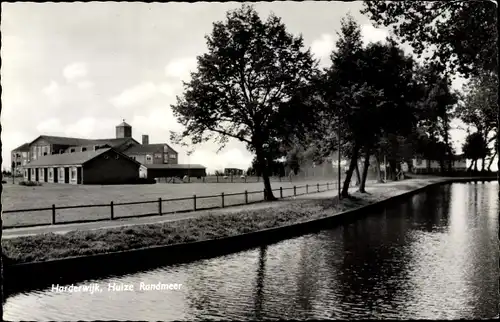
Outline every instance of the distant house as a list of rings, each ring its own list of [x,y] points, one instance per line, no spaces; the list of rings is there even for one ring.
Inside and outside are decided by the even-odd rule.
[[[417,157],[412,160],[412,172],[416,174],[436,173],[441,171],[441,166],[439,160],[429,160]],[[466,158],[462,155],[453,155],[452,158],[452,171],[466,171],[467,169],[466,162]],[[446,163],[444,167],[447,167]]]
[[[84,184],[112,184],[129,183],[139,178],[139,163],[113,148],[107,148],[94,151],[88,151],[49,155],[40,157],[27,165],[24,170],[24,179],[27,181],[33,181],[55,183]]]
[[[225,176],[229,176],[233,175],[236,176],[240,176],[244,174],[244,170],[243,169],[233,168],[225,168],[224,170],[224,174]]]
[[[125,151],[126,154],[136,160],[142,164],[178,164],[178,155],[176,151],[172,149],[169,145],[165,143],[161,144],[143,144],[141,145],[136,145],[131,147]]]

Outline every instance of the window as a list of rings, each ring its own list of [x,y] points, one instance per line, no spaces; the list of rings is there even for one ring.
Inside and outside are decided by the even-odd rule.
[[[22,152],[22,156],[23,158],[27,158],[28,156],[28,152]]]
[[[59,173],[59,178],[61,182],[64,180],[64,172],[65,168],[59,168],[58,175]]]
[[[76,151],[75,148],[71,148],[70,151],[70,153],[74,153]]]
[[[31,169],[31,173],[34,178],[35,175],[35,169]]]
[[[168,159],[168,154],[165,154],[164,157],[164,163],[168,163],[169,162]]]
[[[48,172],[48,176],[51,180],[53,176],[53,169],[49,169]]]
[[[162,159],[162,154],[160,153],[161,154],[156,154],[154,155],[155,159]]]
[[[47,152],[43,152],[43,156],[46,156],[47,154]]]
[[[28,171],[26,168],[24,171],[24,176],[27,177],[28,177]]]
[[[82,152],[87,151],[87,148],[86,147],[82,147],[81,150]]]
[[[175,154],[170,154],[170,158],[172,159],[176,159],[177,155]]]
[[[76,174],[77,172],[76,168],[72,168],[71,171],[71,179],[75,179],[76,178]]]
[[[164,153],[168,153],[168,146],[165,145],[164,148]]]
[[[146,155],[146,161],[151,161],[152,159],[151,155]]]

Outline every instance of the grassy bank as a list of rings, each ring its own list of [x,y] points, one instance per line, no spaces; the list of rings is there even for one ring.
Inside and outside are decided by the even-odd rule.
[[[164,223],[116,228],[105,230],[75,231],[64,234],[46,234],[2,240],[2,247],[8,263],[19,263],[43,261],[77,256],[81,256],[135,249],[151,246],[167,245],[222,238],[269,228],[273,228],[282,226],[330,216],[336,213],[360,207],[420,188],[438,180],[424,180],[420,179],[398,182],[375,187],[367,188],[368,194],[354,193],[351,198],[342,200],[339,206],[334,198],[303,200],[278,201],[283,204],[278,207],[251,209],[220,214],[214,213],[200,217]]]

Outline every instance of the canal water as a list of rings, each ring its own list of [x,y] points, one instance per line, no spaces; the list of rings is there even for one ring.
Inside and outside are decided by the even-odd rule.
[[[243,252],[187,264],[166,267],[130,275],[89,281],[77,285],[96,283],[101,287],[97,292],[53,292],[51,288],[14,295],[7,299],[4,308],[4,318],[8,320],[201,320],[224,319],[246,320],[267,319],[460,319],[491,318],[499,315],[499,218],[498,182],[474,183],[458,183],[431,188],[399,204],[357,221],[330,229]],[[173,283],[181,284],[178,290],[140,290],[140,284]],[[133,285],[134,290],[108,291],[109,283],[116,285]]]

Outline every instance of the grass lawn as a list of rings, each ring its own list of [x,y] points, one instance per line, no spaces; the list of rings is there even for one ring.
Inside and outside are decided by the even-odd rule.
[[[115,218],[151,213],[158,213],[159,203],[157,198],[167,199],[187,197],[192,199],[180,201],[162,201],[162,212],[177,211],[194,208],[192,197],[197,194],[197,209],[222,205],[220,194],[242,193],[247,189],[249,202],[263,200],[263,182],[254,182],[252,183],[207,183],[167,184],[161,183],[149,185],[77,185],[44,183],[41,187],[28,187],[10,183],[4,184],[2,198],[3,210],[10,210],[36,208],[50,208],[54,203],[56,207],[95,204],[103,204],[107,206],[99,207],[56,210],[56,222],[61,222],[86,219],[110,218],[110,202],[118,203],[122,202],[153,201],[146,204],[114,206],[114,214]],[[4,227],[12,226],[45,223],[51,223],[52,210],[17,213],[3,213]],[[285,190],[295,185],[300,186],[320,184],[332,183],[335,179],[323,179],[319,178],[305,181],[281,182],[272,182],[273,190],[283,186],[283,196],[293,196],[293,189]],[[245,203],[244,195],[225,196],[225,206]],[[297,188],[297,194],[305,193],[305,188]],[[218,197],[208,198],[199,198],[203,196],[209,196],[216,195]],[[316,191],[316,185],[308,190]],[[275,191],[275,196],[279,197],[279,191]],[[325,186],[320,190],[326,190]],[[258,193],[249,193],[255,191]]]
[[[14,263],[18,263],[49,260],[74,256],[88,255],[160,245],[167,245],[220,238],[320,218],[342,211],[355,208],[382,200],[425,186],[439,179],[415,179],[371,187],[367,187],[368,194],[362,194],[355,192],[350,199],[343,199],[339,208],[333,198],[295,200],[283,201],[283,206],[255,209],[232,211],[222,214],[213,213],[205,216],[158,224],[142,225],[118,228],[86,231],[75,231],[64,234],[43,234],[2,240],[2,247],[5,256]]]

